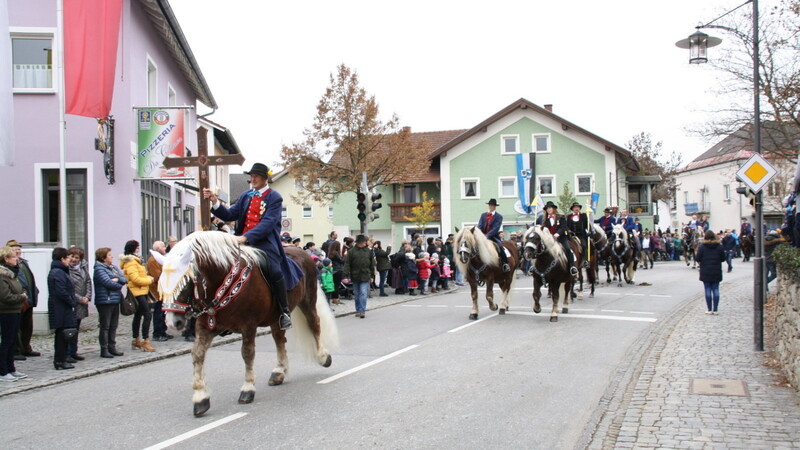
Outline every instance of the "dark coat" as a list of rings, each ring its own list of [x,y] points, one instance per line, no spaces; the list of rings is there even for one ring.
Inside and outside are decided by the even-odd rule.
[[[25,301],[24,292],[23,288],[19,281],[17,276],[14,272],[14,268],[9,267],[4,264],[0,264],[0,314],[19,314],[21,310],[22,305]]]
[[[406,276],[408,280],[419,280],[419,277],[417,265],[415,259],[407,257],[409,256],[406,253],[405,258]]]
[[[48,306],[49,324],[51,329],[69,328],[77,326],[77,321],[74,310],[78,302],[75,298],[74,287],[69,275],[69,268],[57,260],[51,262],[51,267],[48,277],[48,288],[49,292],[48,301]]]
[[[106,265],[100,262],[96,262],[94,266],[94,276],[93,280],[95,291],[95,305],[119,304],[122,300],[121,291],[122,287],[127,284],[127,280],[120,270],[113,266]],[[112,281],[112,278],[118,278],[117,282]]]
[[[726,235],[722,240],[722,244],[724,252],[725,251],[735,251],[736,245],[736,239],[731,235]]]
[[[354,282],[369,282],[375,271],[375,262],[370,248],[354,246],[347,254],[345,258],[344,271],[344,276]]]
[[[603,230],[609,233],[613,230],[613,226],[617,223],[616,219],[610,215],[608,216],[604,216],[594,221],[596,223],[600,225]]]
[[[540,225],[548,229],[553,235],[557,233],[563,235],[567,228],[566,221],[564,216],[560,214],[555,214],[554,220],[550,220],[547,214],[543,214],[537,218],[536,225]]]
[[[572,219],[574,214],[570,213],[565,218],[566,225],[569,230],[575,234],[579,236],[587,236],[588,220],[586,213],[579,213],[577,221]]]
[[[488,230],[486,230],[487,222],[487,212],[482,213],[478,222],[477,227],[485,234],[487,238],[498,243],[502,242],[499,236],[500,229],[503,223],[503,216],[496,211],[493,213],[493,217]]]
[[[376,263],[377,271],[388,270],[392,267],[389,260],[389,255],[387,251],[383,249],[375,247],[374,252]]]
[[[704,282],[711,283],[718,283],[722,281],[723,276],[722,263],[726,261],[725,254],[721,244],[716,240],[708,241],[704,240],[699,244],[695,258],[699,265],[699,279]]]
[[[279,263],[284,279],[287,290],[291,290],[298,282],[302,274],[298,265],[289,262],[280,240],[282,204],[282,196],[271,188],[262,200],[261,208],[264,212],[259,223],[245,234],[248,240],[248,244],[265,252],[271,264]],[[241,236],[244,229],[246,216],[254,190],[249,190],[242,193],[234,205],[228,208],[223,205],[211,211],[214,215],[224,221],[237,221],[235,232],[236,236]]]
[[[28,295],[28,302],[30,306],[35,307],[38,305],[38,295],[40,291],[36,285],[35,278],[31,270],[27,260],[20,258],[19,262],[20,270],[20,282]]]

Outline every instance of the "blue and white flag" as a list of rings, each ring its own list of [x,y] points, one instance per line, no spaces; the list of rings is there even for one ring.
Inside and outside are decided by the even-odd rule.
[[[517,182],[519,193],[519,198],[522,209],[528,214],[532,214],[531,206],[534,201],[532,195],[535,191],[535,153],[528,153],[527,155],[519,154],[516,155],[517,169]]]
[[[600,194],[598,193],[593,192],[591,195],[591,208],[594,214],[597,214],[597,209],[599,201]]]

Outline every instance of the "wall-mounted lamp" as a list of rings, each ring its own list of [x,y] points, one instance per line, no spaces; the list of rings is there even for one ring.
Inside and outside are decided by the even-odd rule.
[[[186,207],[183,212],[183,222],[187,224],[191,222],[192,214],[193,210],[189,207]]]
[[[173,220],[177,222],[180,221],[181,217],[181,206],[177,205],[175,206],[173,206]]]

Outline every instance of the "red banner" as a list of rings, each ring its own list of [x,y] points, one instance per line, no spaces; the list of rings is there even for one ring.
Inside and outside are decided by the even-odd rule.
[[[112,100],[121,15],[123,0],[63,0],[65,93],[66,113],[82,116],[101,118],[109,115]]]

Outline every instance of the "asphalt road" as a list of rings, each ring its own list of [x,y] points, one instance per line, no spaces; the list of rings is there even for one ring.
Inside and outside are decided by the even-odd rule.
[[[574,448],[617,369],[627,364],[626,351],[651,327],[685,301],[702,301],[702,285],[697,279],[697,272],[680,263],[661,263],[653,270],[637,272],[637,283],[648,282],[651,286],[598,287],[596,298],[579,299],[557,323],[549,323],[550,299],[543,300],[543,313],[533,315],[530,277],[518,278],[510,313],[504,316],[495,315],[481,302],[480,321],[467,321],[471,303],[468,292],[432,297],[417,297],[414,301],[370,311],[364,320],[348,316],[337,319],[341,343],[330,368],[319,367],[296,352],[290,352],[290,372],[283,386],[267,387],[268,375],[275,363],[274,345],[269,335],[258,339],[256,398],[252,405],[236,404],[244,373],[237,343],[210,350],[206,365],[207,382],[211,392],[211,410],[202,418],[192,417],[190,356],[177,357],[0,399],[0,434],[6,448],[99,448],[138,449],[170,445],[175,448]],[[752,276],[752,266],[739,264],[725,279],[734,281]]]

